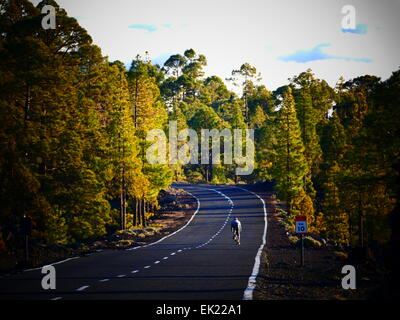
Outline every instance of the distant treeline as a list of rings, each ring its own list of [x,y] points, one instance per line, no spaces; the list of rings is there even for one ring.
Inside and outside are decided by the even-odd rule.
[[[289,84],[272,92],[259,83],[260,77],[255,67],[245,63],[228,80],[240,88],[240,96],[229,90],[222,79],[216,76],[204,77],[203,67],[207,64],[206,57],[189,48],[182,54],[172,55],[163,66],[152,65],[146,54],[134,58],[128,71],[120,61],[109,62],[84,29],[53,1],[42,1],[36,8],[27,0],[0,0],[0,7],[0,178],[0,250],[12,247],[18,239],[21,218],[25,215],[33,218],[33,239],[53,243],[62,243],[86,240],[105,234],[108,227],[128,228],[134,225],[146,225],[146,219],[157,210],[157,193],[175,181],[225,183],[243,181],[250,183],[265,180],[274,180],[279,199],[287,203],[287,214],[292,221],[297,214],[307,215],[311,231],[338,243],[349,244],[384,242],[391,236],[387,216],[396,203],[397,173],[393,166],[399,162],[400,139],[399,124],[400,71],[396,71],[387,81],[367,75],[346,82],[341,78],[334,89],[323,80],[318,79],[308,70],[291,79]],[[255,171],[249,176],[235,176],[235,165],[199,164],[150,165],[146,160],[146,134],[150,129],[159,128],[167,134],[170,119],[177,121],[178,129],[191,128],[198,132],[202,129],[255,129]],[[57,7],[57,29],[43,30],[41,8],[47,4]]]

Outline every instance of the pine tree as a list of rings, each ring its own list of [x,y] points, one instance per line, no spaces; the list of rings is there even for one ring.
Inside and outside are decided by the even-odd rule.
[[[261,75],[257,72],[256,68],[248,63],[243,63],[239,70],[233,70],[231,74],[233,77],[226,79],[231,82],[236,86],[241,87],[242,91],[243,106],[242,111],[247,124],[249,120],[249,110],[248,101],[250,94],[254,87],[254,83],[261,80]]]
[[[145,150],[152,144],[146,141],[146,136],[148,131],[154,129],[161,129],[168,130],[167,124],[168,116],[165,106],[161,100],[160,91],[157,85],[157,81],[154,76],[154,69],[149,62],[142,61],[138,55],[133,62],[131,68],[127,74],[132,107],[132,114],[136,131],[136,135],[139,139],[139,157],[142,163],[141,172],[139,178],[142,182],[134,188],[134,197],[142,201],[141,208],[141,219],[142,225],[146,225],[146,216],[143,210],[145,201],[152,202],[156,201],[158,193],[161,189],[166,188],[171,182],[173,174],[167,164],[149,164],[146,159],[146,155]]]
[[[295,106],[291,88],[288,87],[284,94],[277,116],[277,126],[274,131],[275,135],[275,141],[274,150],[276,154],[273,165],[273,174],[276,180],[276,185],[280,199],[287,201],[289,211],[292,215],[298,212],[298,207],[293,206],[295,200],[301,193],[304,188],[304,176],[307,171],[307,163],[304,156],[304,148],[302,140],[299,122],[297,118]]]
[[[340,173],[340,169],[336,161],[333,161],[326,174],[326,180],[322,185],[323,190],[322,211],[321,213],[323,221],[318,228],[322,235],[335,242],[345,244],[349,244],[349,232],[348,215],[344,209],[340,200],[340,193],[338,181],[338,176]]]

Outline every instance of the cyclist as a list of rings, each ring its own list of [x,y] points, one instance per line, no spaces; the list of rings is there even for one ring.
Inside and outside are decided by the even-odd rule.
[[[231,230],[233,234],[233,240],[234,238],[237,242],[237,244],[240,244],[240,239],[241,227],[241,223],[237,217],[236,217],[232,220],[231,225]]]

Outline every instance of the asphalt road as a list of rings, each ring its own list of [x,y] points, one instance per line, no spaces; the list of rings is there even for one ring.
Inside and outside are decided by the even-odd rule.
[[[72,300],[88,299],[97,300],[101,299],[162,300],[234,300],[251,299],[254,283],[258,270],[257,261],[265,240],[266,232],[265,206],[262,200],[256,194],[237,187],[208,185],[185,185],[177,185],[183,188],[197,198],[198,207],[192,219],[183,227],[176,232],[152,244],[125,250],[106,250],[83,257],[77,257],[54,264],[56,271],[56,289],[44,290],[41,285],[43,275],[40,268],[0,278],[0,299],[37,299]],[[233,217],[238,217],[242,223],[241,246],[235,245],[230,230],[230,222]]]

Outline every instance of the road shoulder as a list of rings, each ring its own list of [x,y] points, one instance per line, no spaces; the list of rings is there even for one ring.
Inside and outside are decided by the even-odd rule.
[[[268,224],[266,244],[261,257],[261,264],[254,294],[254,300],[363,300],[371,297],[381,281],[379,274],[372,273],[371,269],[362,264],[355,264],[357,271],[357,290],[344,290],[341,285],[342,276],[341,271],[344,265],[354,263],[339,255],[336,248],[332,246],[312,247],[305,249],[305,267],[300,267],[300,248],[291,242],[285,228],[279,223],[280,219],[278,213],[277,202],[271,190],[267,191],[259,187],[251,186],[247,188],[262,197],[266,203]]]

